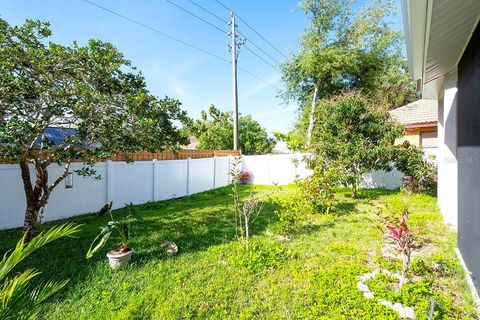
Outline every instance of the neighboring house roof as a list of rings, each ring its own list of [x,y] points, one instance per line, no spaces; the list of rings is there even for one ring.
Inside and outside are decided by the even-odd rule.
[[[395,119],[401,123],[406,126],[411,126],[424,124],[429,123],[436,123],[438,120],[438,109],[436,100],[425,99],[421,99],[406,105],[389,111],[389,112]]]
[[[52,142],[56,145],[60,145],[63,141],[64,139],[73,135],[77,133],[76,129],[72,128],[56,127],[47,127],[45,131],[46,138]]]
[[[187,139],[189,139],[189,144],[183,147],[185,148],[182,149],[197,149],[198,144],[199,146],[199,141],[195,136],[191,136]]]
[[[77,130],[73,128],[55,127],[47,127],[45,130],[45,136],[49,141],[53,143],[54,146],[58,146],[62,143],[64,139],[73,135],[76,134]],[[36,146],[39,147],[41,142],[41,138],[38,138]],[[0,146],[4,146],[7,144],[0,140]]]

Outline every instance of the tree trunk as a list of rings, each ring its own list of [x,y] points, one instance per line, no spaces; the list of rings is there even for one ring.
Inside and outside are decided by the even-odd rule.
[[[245,225],[245,243],[246,249],[248,249],[249,233],[249,219],[247,215],[244,215]]]
[[[306,146],[310,146],[311,141],[313,133],[315,122],[315,108],[318,92],[318,87],[316,84],[314,87],[314,94],[312,99],[311,106],[309,121],[309,125],[307,133],[306,142]]]
[[[23,230],[25,237],[25,243],[27,243],[31,241],[35,235],[36,228],[38,219],[38,212],[39,212],[35,205],[31,206],[27,204],[27,208],[26,208],[24,221]]]
[[[357,183],[356,181],[352,183],[352,197],[355,198],[357,197]]]
[[[22,161],[18,164],[20,165],[22,181],[23,181],[24,189],[26,200],[26,207],[24,221],[23,229],[25,236],[25,242],[28,243],[34,236],[38,218],[38,200],[36,194],[32,185],[29,167],[27,161]]]
[[[410,256],[404,252],[402,254],[402,271],[401,278],[399,284],[399,292],[406,281],[408,280],[406,279],[410,264]]]
[[[49,178],[48,167],[51,162],[44,160],[40,157],[35,158],[30,158],[30,162],[34,164],[36,179],[34,185],[32,184],[29,165],[26,159],[19,162],[26,200],[26,208],[24,220],[23,230],[25,234],[25,242],[28,243],[35,235],[35,233],[40,211],[47,203],[50,195],[54,188],[62,181],[63,181],[69,172],[70,160],[65,164],[63,174],[56,179],[50,186],[49,183]]]

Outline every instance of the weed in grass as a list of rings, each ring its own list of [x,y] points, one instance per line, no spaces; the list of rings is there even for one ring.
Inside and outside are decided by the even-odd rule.
[[[397,291],[398,281],[395,277],[380,273],[373,279],[367,281],[367,285],[377,298],[386,300],[395,303],[399,303],[406,306],[415,306],[415,311],[416,319],[428,319],[428,315],[431,307],[431,298],[434,303],[434,308],[433,319],[449,319],[457,317],[458,311],[452,308],[452,303],[439,292],[432,290],[432,285],[429,281],[423,280],[415,282],[408,282],[403,285],[400,291]]]
[[[252,272],[257,273],[263,271],[279,268],[287,259],[294,258],[291,250],[285,247],[280,244],[268,242],[256,243],[252,243],[248,249],[242,247],[234,246],[232,251],[229,255],[229,261],[231,265],[238,267],[244,268]]]

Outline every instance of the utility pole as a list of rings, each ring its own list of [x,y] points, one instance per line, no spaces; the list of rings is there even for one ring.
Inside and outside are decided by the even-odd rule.
[[[232,62],[232,84],[233,120],[233,150],[239,150],[239,142],[238,135],[239,137],[238,118],[238,98],[237,75],[237,46],[236,33],[235,16],[233,12],[230,12],[231,20],[230,24],[231,26],[231,30],[230,34],[232,39],[231,47],[230,47],[232,58],[231,56]]]
[[[229,47],[231,52],[232,76],[232,88],[233,122],[233,150],[240,150],[239,139],[238,111],[238,97],[237,74],[237,61],[240,48],[247,40],[244,38],[237,39],[236,31],[235,16],[234,12],[230,12],[231,20],[230,22],[231,30],[228,35],[231,36],[232,41]]]

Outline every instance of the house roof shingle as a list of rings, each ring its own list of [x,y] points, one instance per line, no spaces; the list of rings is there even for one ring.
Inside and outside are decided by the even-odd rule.
[[[405,125],[409,125],[429,123],[438,121],[438,109],[436,100],[425,99],[421,99],[406,105],[389,111],[389,112],[396,120]]]

